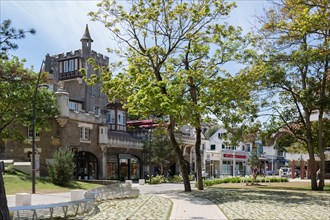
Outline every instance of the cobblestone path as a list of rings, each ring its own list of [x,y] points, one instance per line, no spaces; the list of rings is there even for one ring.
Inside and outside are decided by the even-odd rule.
[[[200,197],[211,200],[213,202],[218,205],[218,206],[229,219],[297,219],[301,220],[304,219],[308,220],[313,219],[330,219],[330,192],[292,191],[271,190],[273,191],[263,190],[235,189],[221,189],[209,188],[203,191],[194,191],[193,194]]]

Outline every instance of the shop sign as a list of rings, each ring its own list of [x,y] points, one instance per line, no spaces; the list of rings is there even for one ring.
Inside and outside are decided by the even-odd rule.
[[[119,159],[131,159],[131,155],[129,154],[119,154]]]
[[[232,154],[223,154],[223,157],[232,158],[246,159],[248,157],[245,155],[238,155],[234,154],[236,155]]]

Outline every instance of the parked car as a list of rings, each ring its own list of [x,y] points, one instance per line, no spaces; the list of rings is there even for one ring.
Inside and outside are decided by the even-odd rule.
[[[281,177],[290,177],[291,173],[291,168],[286,167],[282,167],[279,169],[282,169],[282,173]]]
[[[266,170],[266,174],[267,176],[272,175],[276,175],[276,172],[272,170]]]

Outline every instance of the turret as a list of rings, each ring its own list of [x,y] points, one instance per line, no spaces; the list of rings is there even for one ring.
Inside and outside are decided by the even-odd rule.
[[[82,54],[83,58],[88,58],[90,56],[91,52],[91,44],[93,41],[91,38],[88,27],[87,23],[86,26],[84,34],[81,39],[80,41],[82,42]]]
[[[60,126],[63,127],[66,123],[69,117],[69,95],[64,89],[60,88],[59,88],[57,92],[55,94],[57,101],[58,108],[60,113],[60,115],[56,117],[56,119]]]

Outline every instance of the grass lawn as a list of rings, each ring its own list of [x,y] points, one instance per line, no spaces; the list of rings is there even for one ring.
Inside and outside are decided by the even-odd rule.
[[[268,189],[288,190],[311,190],[311,183],[306,181],[307,182],[283,182],[263,183],[259,183],[259,185],[243,185],[240,183],[230,183],[215,185],[211,187],[215,188],[226,188],[239,189],[237,188],[244,189],[265,189],[270,190]],[[324,190],[325,191],[330,191],[330,184],[326,183]]]
[[[36,178],[36,193],[46,194],[47,193],[65,192],[69,191],[73,189],[88,189],[95,188],[101,186],[98,184],[87,183],[85,182],[73,181],[71,185],[68,187],[63,187],[52,184],[51,181],[46,178]],[[18,173],[20,174],[16,175],[11,175],[7,174],[3,175],[6,193],[8,195],[25,192],[26,193],[31,193],[32,189],[32,181],[31,177],[23,174]]]

